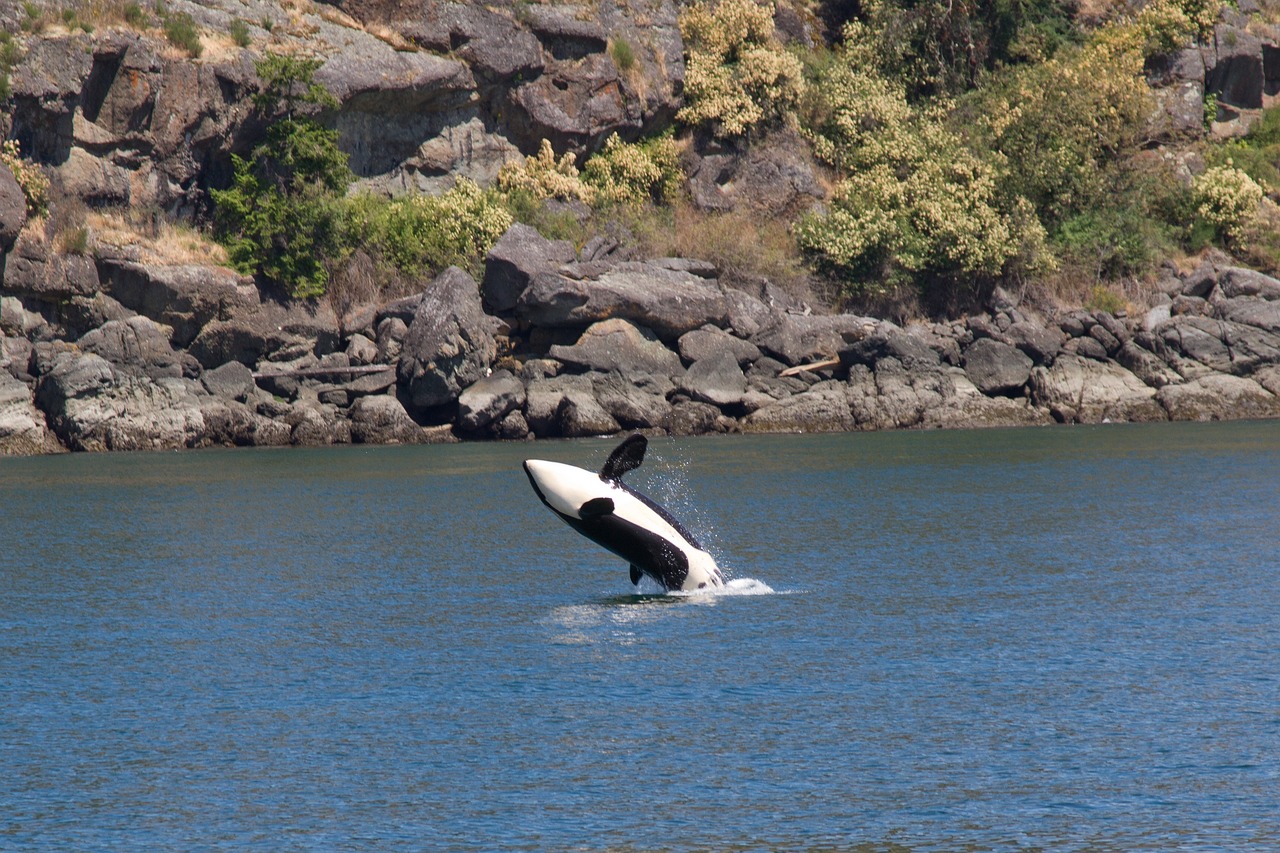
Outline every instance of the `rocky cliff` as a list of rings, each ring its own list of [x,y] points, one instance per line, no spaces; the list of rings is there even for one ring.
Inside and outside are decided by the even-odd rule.
[[[826,312],[763,281],[744,282],[700,259],[642,258],[607,239],[574,246],[517,223],[492,247],[479,280],[454,267],[395,302],[343,305],[274,299],[248,278],[196,256],[176,260],[129,241],[94,240],[92,248],[59,245],[48,223],[28,221],[21,190],[6,167],[0,168],[0,453],[540,437],[590,435],[637,429],[674,433],[994,426],[1280,416],[1280,282],[1214,254],[1189,271],[1168,268],[1155,307],[1139,316],[1080,311],[1047,315],[998,290],[986,311],[952,321],[901,326],[882,319]],[[231,154],[245,154],[264,132],[249,103],[259,86],[252,59],[267,50],[304,51],[323,60],[316,77],[339,101],[327,117],[363,186],[389,192],[438,191],[459,175],[489,183],[501,165],[551,140],[559,152],[589,153],[615,132],[629,139],[668,125],[680,102],[684,66],[674,3],[652,0],[586,6],[353,1],[337,5],[221,0],[175,3],[208,34],[239,28],[245,43],[206,35],[198,60],[179,52],[153,32],[121,26],[51,30],[24,38],[0,129],[52,176],[59,203],[155,211],[166,218],[198,215],[229,175]],[[821,174],[794,142],[781,133],[770,146],[702,151],[687,163],[692,197],[703,208],[785,211],[823,196]],[[1214,48],[1186,52],[1166,70],[1161,100],[1171,135],[1202,125],[1205,88],[1217,92],[1225,123],[1242,121],[1273,94],[1275,46],[1223,37]],[[18,33],[26,6],[0,0],[0,23]],[[625,72],[609,48],[622,40],[632,51]]]

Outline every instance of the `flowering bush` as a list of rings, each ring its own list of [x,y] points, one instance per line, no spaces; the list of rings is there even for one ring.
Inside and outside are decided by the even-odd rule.
[[[630,203],[646,201],[669,202],[678,197],[685,179],[680,167],[678,146],[669,134],[640,143],[626,144],[616,134],[608,138],[603,149],[587,161],[583,171],[583,179],[593,190],[597,201],[609,203]]]
[[[679,25],[686,45],[685,104],[676,117],[687,125],[707,127],[719,138],[737,137],[785,118],[798,105],[804,86],[801,62],[773,39],[773,4],[760,5],[752,0],[722,0],[713,8],[706,2],[697,2],[680,16]]]
[[[1212,226],[1231,243],[1243,243],[1246,230],[1256,216],[1264,195],[1263,189],[1244,172],[1229,165],[1210,168],[1193,180],[1192,189],[1197,215]]]
[[[0,162],[9,168],[23,192],[26,199],[27,214],[34,216],[43,215],[47,210],[50,185],[47,177],[38,165],[22,159],[17,140],[11,138],[0,145]]]
[[[413,195],[387,201],[368,196],[357,197],[349,205],[347,244],[371,250],[400,272],[415,276],[435,274],[451,265],[458,265],[476,273],[485,254],[514,221],[496,192],[484,190],[463,177],[447,192],[439,196]]]
[[[564,200],[580,200],[589,204],[594,200],[594,188],[582,182],[575,164],[575,154],[567,153],[557,160],[549,139],[543,139],[538,154],[504,164],[498,172],[497,187],[504,192],[524,192],[538,199],[554,198]]]

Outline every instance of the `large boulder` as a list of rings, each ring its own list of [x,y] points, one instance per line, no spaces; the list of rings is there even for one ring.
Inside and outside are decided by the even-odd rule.
[[[52,427],[62,442],[72,449],[93,451],[116,450],[178,449],[197,445],[204,433],[204,421],[194,383],[190,380],[167,378],[153,380],[148,377],[117,373],[106,359],[91,353],[65,351],[54,355],[50,370],[41,378],[36,398],[48,416]]]
[[[0,369],[0,456],[12,456],[32,455],[56,452],[63,449],[46,425],[44,416],[34,405],[32,392],[27,384],[13,377],[8,371]]]
[[[693,363],[680,382],[680,388],[696,400],[723,408],[740,405],[747,390],[747,379],[739,366],[737,357],[727,348],[715,355],[707,357]]]
[[[409,444],[424,443],[428,441],[428,433],[411,419],[405,408],[396,398],[389,395],[359,397],[348,410],[352,442],[369,444]]]
[[[1033,362],[1031,358],[1015,347],[989,338],[984,338],[976,341],[964,351],[964,368],[969,378],[982,393],[989,396],[1014,394],[1022,389],[1029,378]]]
[[[674,343],[682,334],[709,324],[722,328],[727,324],[728,308],[723,289],[696,274],[643,263],[624,263],[608,269],[596,278],[575,279],[559,274],[545,273],[537,276],[520,297],[515,308],[517,316],[534,325],[548,327],[581,327],[612,318],[620,318],[653,330],[660,339]]]
[[[1037,366],[1031,371],[1030,384],[1033,402],[1050,410],[1058,420],[1067,422],[1096,423],[1107,421],[1159,421],[1168,419],[1165,410],[1156,399],[1156,390],[1146,385],[1133,374],[1114,362],[1101,362],[1066,353],[1059,356],[1051,367]]]
[[[603,410],[624,429],[665,429],[669,425],[672,411],[668,396],[674,388],[672,381],[665,376],[647,374],[635,375],[619,371],[612,371],[608,373],[592,373],[594,395]]]
[[[839,357],[841,352],[867,335],[876,324],[867,318],[848,314],[818,315],[778,314],[774,323],[753,335],[750,340],[762,350],[790,366]]]
[[[182,361],[170,344],[169,330],[144,316],[135,316],[125,320],[112,320],[82,336],[77,343],[81,350],[101,356],[122,371],[157,379],[165,377],[181,377],[183,373]]]
[[[224,267],[187,264],[172,265],[146,264],[111,258],[99,260],[99,272],[104,290],[124,306],[172,329],[172,341],[175,346],[186,347],[193,342],[207,323],[216,320],[229,320],[233,315],[256,313],[261,300],[252,279]],[[229,359],[216,360],[219,365]]]
[[[739,365],[745,365],[755,361],[761,356],[761,351],[756,345],[715,327],[709,326],[683,334],[678,341],[678,346],[681,357],[688,362],[696,362],[726,351],[732,354]]]
[[[484,313],[477,283],[468,273],[456,267],[450,267],[429,284],[410,324],[398,365],[398,375],[413,407],[422,412],[455,403],[462,390],[484,377],[496,355],[493,319]]]
[[[814,385],[804,392],[773,402],[753,412],[742,420],[741,427],[744,432],[792,432],[799,433],[847,431],[854,429],[856,425],[850,409],[849,399],[844,384],[835,380],[828,380]]]
[[[26,201],[24,193],[10,169],[0,162],[0,256],[12,249],[26,221]]]
[[[318,356],[327,355],[336,349],[340,339],[337,316],[327,302],[287,302],[266,301],[256,305],[232,310],[226,318],[213,320],[203,327],[189,349],[190,354],[208,370],[231,361],[238,361],[251,367],[267,361],[287,362],[313,355]]]
[[[501,422],[508,413],[521,409],[525,402],[525,389],[523,383],[508,370],[499,370],[480,380],[462,392],[458,402],[458,426],[465,431],[476,432]]]
[[[1157,398],[1172,420],[1209,421],[1254,418],[1270,418],[1280,416],[1280,398],[1252,379],[1222,374],[1212,374],[1181,384],[1164,386],[1157,392]]]
[[[674,376],[684,372],[679,356],[667,348],[649,332],[625,320],[616,318],[593,324],[584,332],[576,343],[570,346],[554,345],[549,348],[548,356],[563,363],[604,372],[616,370]]]
[[[520,296],[532,280],[542,272],[554,271],[560,265],[575,260],[574,246],[566,240],[550,240],[544,237],[533,227],[518,223],[511,226],[494,245],[486,257],[484,278],[482,284],[482,298],[485,309],[492,313],[508,312],[515,307]]]

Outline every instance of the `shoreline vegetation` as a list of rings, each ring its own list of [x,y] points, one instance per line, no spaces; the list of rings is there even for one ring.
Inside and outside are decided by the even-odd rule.
[[[798,432],[1280,417],[1280,109],[1270,109],[1280,31],[1270,7],[1167,0],[1145,4],[940,4],[643,0],[621,7],[407,5],[396,14],[373,2],[0,2],[0,440],[0,455],[55,452],[569,437],[621,433]]]

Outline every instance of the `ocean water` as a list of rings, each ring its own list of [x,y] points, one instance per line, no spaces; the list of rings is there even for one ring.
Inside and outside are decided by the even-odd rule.
[[[631,588],[625,565],[563,525],[536,500],[519,465],[528,456],[599,467],[612,440],[327,450],[245,450],[0,460],[0,850],[170,851],[491,850],[1280,850],[1280,422],[653,440],[645,466],[627,477],[696,531],[734,580],[723,594],[684,596]]]

